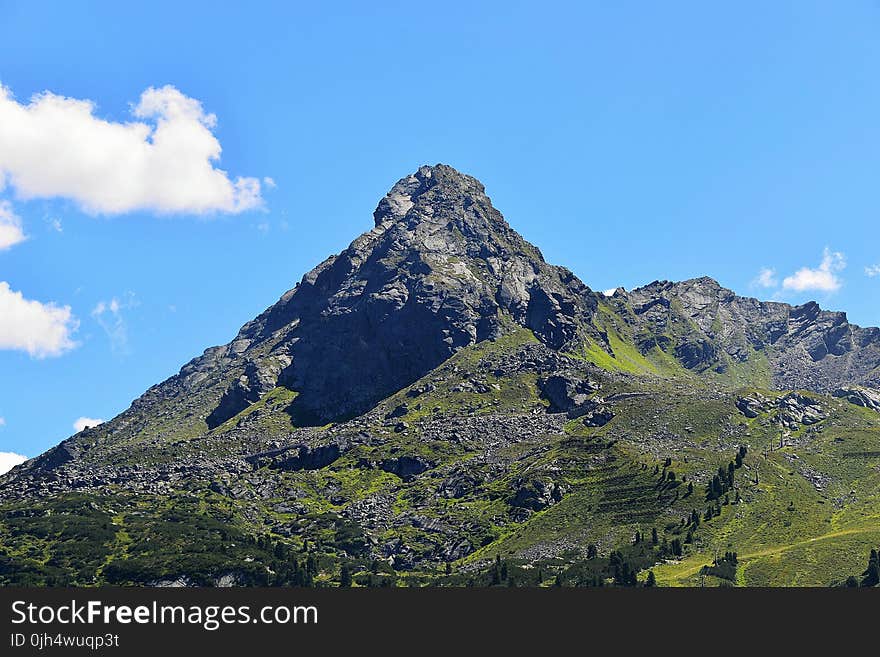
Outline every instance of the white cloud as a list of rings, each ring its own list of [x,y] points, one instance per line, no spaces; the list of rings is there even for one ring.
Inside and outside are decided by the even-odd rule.
[[[865,274],[869,277],[875,277],[880,276],[880,264],[876,265],[865,267]]]
[[[14,212],[11,203],[5,200],[0,200],[0,251],[5,250],[27,239],[22,228],[21,220]]]
[[[226,171],[215,168],[222,149],[212,130],[216,124],[216,116],[205,112],[200,102],[183,94],[172,86],[146,89],[132,110],[135,121],[125,123],[108,121],[96,116],[94,102],[59,96],[47,91],[32,97],[28,103],[17,102],[9,89],[0,85],[0,190],[4,176],[20,198],[26,199],[60,197],[73,200],[90,213],[118,214],[143,209],[166,213],[240,212],[262,205],[260,180],[252,177],[230,178]]]
[[[52,218],[48,220],[50,225],[52,229],[59,233],[63,233],[63,226],[61,220],[57,218]]]
[[[87,417],[79,417],[73,424],[74,429],[78,433],[82,431],[87,428],[92,428],[104,423],[106,421],[102,419],[91,418]]]
[[[808,291],[814,291],[833,292],[839,290],[842,285],[842,280],[836,275],[846,267],[846,261],[844,255],[839,252],[833,252],[826,247],[824,251],[822,261],[818,268],[814,269],[805,267],[783,280],[783,289],[801,292]]]
[[[28,458],[22,455],[10,452],[0,452],[0,475],[4,474],[16,466],[27,460]]]
[[[756,278],[751,282],[755,286],[759,286],[765,288],[774,288],[778,286],[779,282],[774,269],[770,268],[762,268]]]
[[[7,282],[0,281],[0,349],[25,351],[33,357],[40,358],[59,355],[77,346],[72,336],[79,324],[73,315],[69,306],[60,307],[52,303],[41,303],[37,301],[25,299],[21,293],[12,290]]]
[[[263,177],[263,183],[267,189],[274,189],[278,186],[277,185],[275,181],[272,177]]]
[[[97,321],[110,340],[112,351],[119,353],[128,353],[128,331],[123,311],[137,306],[138,303],[133,292],[128,292],[123,297],[121,301],[115,297],[108,301],[99,301],[91,313],[92,317]]]
[[[0,427],[2,427],[6,425],[6,421],[4,417],[0,416]]]

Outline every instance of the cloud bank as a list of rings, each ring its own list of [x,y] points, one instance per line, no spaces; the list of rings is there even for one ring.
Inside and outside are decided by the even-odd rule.
[[[17,465],[27,460],[28,458],[22,455],[10,452],[0,452],[0,475],[4,474]]]
[[[77,346],[72,336],[78,327],[78,322],[73,315],[70,306],[61,307],[51,303],[42,303],[24,298],[20,292],[13,291],[7,282],[0,281],[0,349],[23,350],[33,357],[40,358],[60,355]]]
[[[48,91],[33,96],[27,104],[16,101],[8,88],[0,85],[0,190],[4,189],[4,180],[23,199],[60,197],[72,200],[87,212],[95,214],[117,214],[147,209],[160,213],[236,213],[261,206],[261,182],[253,177],[230,178],[226,171],[216,168],[222,148],[212,130],[216,125],[216,116],[205,112],[200,102],[183,94],[172,86],[146,89],[132,110],[135,121],[124,123],[109,121],[96,116],[94,102],[56,95]]]
[[[800,269],[794,274],[785,278],[782,283],[783,289],[800,292],[809,291],[836,292],[842,285],[842,281],[838,275],[846,266],[846,260],[843,254],[839,252],[833,252],[826,247],[823,253],[823,260],[816,269],[805,267]]]

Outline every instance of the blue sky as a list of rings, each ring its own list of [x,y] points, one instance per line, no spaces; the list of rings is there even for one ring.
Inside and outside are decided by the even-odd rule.
[[[293,286],[307,270],[369,228],[375,203],[395,181],[425,163],[445,162],[481,179],[499,210],[553,262],[569,266],[594,290],[710,275],[739,293],[800,303],[812,298],[863,325],[880,325],[880,269],[880,243],[876,231],[880,190],[880,6],[877,2],[669,3],[624,2],[252,3],[218,11],[218,3],[0,2],[0,271],[0,437],[0,451],[34,456],[74,432],[77,418],[111,418],[206,347],[227,342],[240,327]]]

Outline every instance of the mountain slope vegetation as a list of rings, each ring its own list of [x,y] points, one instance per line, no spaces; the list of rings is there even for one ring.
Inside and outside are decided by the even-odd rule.
[[[540,251],[515,232],[492,205],[480,182],[445,165],[422,168],[398,182],[375,209],[373,228],[313,270],[226,345],[209,349],[104,425],[84,430],[0,478],[0,583],[8,585],[483,585],[530,586],[668,585],[825,586],[845,583],[880,540],[880,329],[854,327],[842,313],[739,297],[709,278],[597,294],[566,269],[545,263]]]

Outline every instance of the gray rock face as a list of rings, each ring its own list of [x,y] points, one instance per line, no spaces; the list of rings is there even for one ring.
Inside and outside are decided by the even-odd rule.
[[[423,168],[398,182],[380,202],[374,214],[375,228],[354,241],[348,249],[318,266],[271,308],[242,329],[237,340],[253,351],[258,344],[274,343],[271,353],[291,359],[277,379],[299,393],[291,412],[301,421],[319,424],[361,413],[386,396],[418,379],[464,346],[503,335],[502,312],[507,313],[518,323],[531,329],[548,345],[559,350],[576,343],[579,324],[586,324],[596,305],[593,293],[568,271],[545,263],[539,251],[515,233],[492,205],[481,183],[444,165]],[[229,408],[235,408],[242,394],[233,390]]]
[[[748,418],[755,418],[764,413],[771,413],[771,419],[773,423],[792,430],[798,429],[800,425],[811,425],[816,424],[827,418],[827,414],[820,403],[810,398],[795,392],[791,392],[774,400],[757,393],[737,399],[736,407]]]
[[[756,418],[762,413],[770,410],[770,403],[763,395],[756,394],[749,396],[743,397],[737,400],[736,406],[746,417],[751,419]]]
[[[316,447],[300,446],[293,455],[278,459],[271,463],[270,467],[275,469],[295,471],[302,470],[316,470],[331,464],[341,456],[342,450],[339,444],[333,443]]]
[[[420,456],[402,456],[382,461],[379,467],[383,470],[394,474],[405,480],[408,480],[425,471],[433,467],[432,463],[426,459]]]
[[[599,407],[585,414],[581,420],[586,427],[600,427],[604,426],[614,419],[615,415],[611,409],[607,407]]]
[[[599,389],[599,385],[581,376],[574,376],[562,374],[556,374],[538,380],[538,386],[542,394],[550,403],[549,412],[567,412],[572,417],[576,417],[594,408],[595,404],[589,400],[589,395]]]
[[[880,413],[880,391],[859,387],[845,387],[837,390],[832,394],[836,397],[843,398],[853,404],[871,409]]]
[[[511,500],[512,506],[533,511],[540,511],[562,500],[564,489],[557,484],[540,479],[524,482],[518,487]]]
[[[635,329],[640,349],[644,352],[656,346],[673,353],[686,368],[697,371],[715,370],[722,373],[734,365],[764,357],[770,366],[773,386],[778,389],[804,388],[827,393],[845,384],[880,385],[880,329],[859,327],[848,323],[845,313],[824,311],[814,302],[796,306],[741,297],[709,278],[699,278],[678,283],[656,282],[628,293],[618,291],[608,301],[625,316]]]

